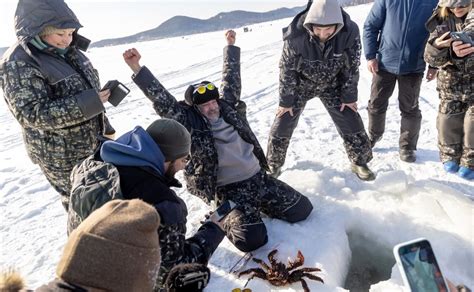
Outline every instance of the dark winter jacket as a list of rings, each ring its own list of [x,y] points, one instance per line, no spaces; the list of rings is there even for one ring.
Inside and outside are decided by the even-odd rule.
[[[93,153],[99,143],[97,137],[103,133],[103,114],[104,108],[98,96],[100,86],[97,72],[92,66],[88,58],[72,45],[64,57],[47,50],[41,50],[29,43],[44,27],[50,25],[58,27],[77,28],[81,26],[75,15],[62,0],[20,0],[15,17],[18,42],[7,50],[0,62],[0,82],[8,108],[23,128],[24,141],[29,155],[33,162],[49,166],[49,168],[70,171],[75,164]]]
[[[41,286],[34,291],[37,292],[86,292],[89,291],[85,288],[75,285],[66,282],[60,279],[56,279],[46,284]]]
[[[424,25],[437,4],[438,0],[375,0],[372,8],[365,22],[364,26],[363,41],[365,56],[367,60],[377,58],[379,64],[379,68],[392,74],[401,75],[412,73],[420,73],[424,72],[426,65],[423,59],[424,48],[428,37],[428,32]]]
[[[440,36],[436,31],[436,26],[442,24],[446,24],[451,31],[462,31],[469,22],[474,21],[474,14],[472,10],[465,20],[456,17],[452,14],[446,19],[441,19],[438,14],[440,10],[436,10],[433,15],[426,24],[427,27],[430,32],[430,36],[426,46],[424,55],[426,62],[432,66],[439,68],[437,79],[437,88],[440,93],[441,98],[451,100],[457,100],[472,104],[474,101],[474,53],[462,58],[457,57],[453,52],[452,47],[440,49],[435,48],[433,45],[434,40]]]
[[[177,180],[167,178],[164,174],[164,155],[148,133],[140,127],[136,127],[133,131],[126,133],[115,141],[107,141],[102,145],[100,154],[87,159],[75,168],[72,173],[73,185],[69,213],[77,213],[68,218],[74,219],[77,214],[84,214],[84,210],[89,210],[101,207],[95,205],[118,196],[116,184],[120,183],[120,193],[123,199],[140,199],[154,206],[160,215],[161,223],[158,231],[161,251],[161,265],[158,283],[163,283],[163,279],[172,267],[179,263],[190,263],[195,262],[206,264],[210,257],[224,237],[223,231],[216,225],[210,222],[202,225],[194,236],[185,240],[187,210],[186,205],[182,199],[178,197],[170,187],[182,187]],[[87,169],[92,159],[95,164],[104,164],[103,171],[97,168]],[[119,178],[115,175],[118,170]],[[77,222],[73,228],[77,227]]]
[[[155,110],[160,116],[176,120],[186,127],[191,134],[192,142],[190,160],[185,169],[185,176],[188,190],[208,203],[214,199],[216,189],[218,158],[211,127],[208,121],[199,111],[196,106],[187,105],[184,101],[178,102],[153,75],[147,68],[143,67],[135,77],[134,81],[152,102]],[[268,168],[264,153],[257,139],[245,118],[238,113],[234,107],[240,96],[241,85],[240,78],[240,48],[233,46],[226,46],[224,50],[223,78],[221,88],[221,97],[218,101],[220,108],[221,115],[225,121],[234,127],[242,139],[254,146],[253,152],[260,162],[261,167],[266,170]]]
[[[283,29],[284,46],[280,62],[280,98],[279,105],[283,107],[299,107],[308,100],[316,96],[330,103],[338,104],[355,102],[358,98],[358,92],[357,87],[359,76],[360,54],[361,47],[358,27],[350,18],[348,14],[341,9],[343,23],[338,25],[338,30],[335,35],[323,43],[311,32],[302,25],[310,8],[309,4],[306,9],[296,16],[288,27]]]

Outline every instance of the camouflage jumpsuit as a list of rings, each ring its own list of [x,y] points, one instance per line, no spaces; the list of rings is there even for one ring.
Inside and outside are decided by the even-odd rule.
[[[338,132],[343,139],[345,148],[350,161],[360,166],[372,160],[372,152],[369,144],[369,140],[360,115],[347,107],[341,112],[340,110],[342,103],[351,103],[357,101],[357,87],[359,76],[360,55],[361,47],[359,32],[356,24],[350,20],[349,15],[343,12],[344,26],[339,32],[325,43],[321,43],[301,25],[310,6],[306,10],[297,15],[284,34],[284,45],[280,63],[280,98],[279,107],[293,108],[293,117],[286,113],[280,117],[276,117],[270,131],[267,155],[268,164],[272,168],[279,168],[284,164],[287,150],[293,133],[307,101],[316,96],[319,97],[335,124]]]
[[[464,22],[453,15],[443,21],[439,19],[437,10],[427,24],[431,32],[425,51],[425,61],[431,65],[439,68],[437,79],[438,83],[437,88],[440,100],[439,109],[437,120],[438,138],[438,146],[440,153],[440,158],[443,163],[449,161],[454,161],[465,167],[474,170],[474,71],[474,53],[459,59],[450,48],[438,49],[433,46],[434,40],[439,37],[435,29],[436,25],[442,24],[446,24],[451,31],[461,31],[466,25],[466,30],[474,37],[474,14],[472,10]],[[472,26],[467,27],[470,22]]]
[[[224,50],[224,56],[223,77],[221,89],[221,97],[218,101],[222,118],[235,129],[244,141],[254,146],[253,153],[259,161],[261,171],[249,179],[217,188],[217,178],[218,158],[212,130],[209,122],[199,111],[196,106],[177,101],[152,74],[146,67],[142,68],[138,74],[134,77],[134,81],[152,102],[156,111],[160,116],[177,120],[189,130],[192,142],[190,159],[185,169],[185,178],[189,192],[201,198],[207,203],[214,200],[218,203],[225,199],[232,199],[241,205],[237,209],[241,212],[234,212],[227,216],[224,223],[226,235],[234,244],[238,248],[243,251],[254,250],[267,242],[266,228],[258,212],[263,212],[272,217],[278,218],[293,222],[305,219],[312,210],[312,206],[308,199],[286,184],[270,177],[264,172],[268,169],[264,153],[257,139],[245,118],[234,107],[239,102],[241,85],[240,76],[240,48],[233,46],[227,46]]]
[[[55,190],[60,193],[63,206],[67,209],[71,185],[69,176],[74,165],[93,153],[99,143],[98,136],[102,134],[104,127],[104,108],[98,96],[98,91],[100,87],[98,75],[87,57],[72,46],[63,57],[48,50],[40,50],[28,42],[34,37],[47,25],[61,26],[60,20],[66,22],[68,27],[81,27],[76,17],[63,1],[24,1],[24,7],[17,10],[17,36],[20,41],[6,52],[0,64],[0,85],[3,89],[4,97],[9,109],[22,127],[24,142],[29,156],[34,163],[38,165]]]

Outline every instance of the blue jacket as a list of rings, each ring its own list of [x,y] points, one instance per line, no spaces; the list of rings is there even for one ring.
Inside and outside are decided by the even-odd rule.
[[[379,68],[394,74],[399,75],[414,73],[422,73],[425,68],[425,63],[423,59],[424,50],[429,34],[425,27],[426,22],[437,5],[438,0],[375,0],[372,8],[364,24],[363,39],[364,52],[367,60],[377,58],[379,62]]]

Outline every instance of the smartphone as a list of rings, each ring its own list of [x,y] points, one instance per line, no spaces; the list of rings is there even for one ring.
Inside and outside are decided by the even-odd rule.
[[[222,221],[225,217],[227,215],[234,209],[235,209],[236,205],[233,201],[229,200],[226,200],[211,214],[210,219],[212,221]]]
[[[419,238],[414,240],[398,244],[392,249],[395,256],[399,270],[400,270],[405,286],[410,288],[410,292],[421,292],[425,291],[440,292],[449,292],[447,283],[442,274],[436,259],[432,248],[428,240],[423,238]]]
[[[71,45],[75,46],[77,48],[82,51],[86,52],[91,42],[92,41],[83,36],[77,33],[77,31],[76,30],[73,34],[73,40]]]
[[[109,98],[108,100],[113,106],[117,106],[128,94],[130,91],[127,87],[120,82],[116,80],[109,80],[104,86],[101,90],[102,91],[108,89],[109,89],[111,93]]]
[[[470,46],[474,45],[474,43],[469,35],[464,32],[451,32],[450,34],[451,38],[455,41],[462,41],[463,43],[467,43],[472,45]]]

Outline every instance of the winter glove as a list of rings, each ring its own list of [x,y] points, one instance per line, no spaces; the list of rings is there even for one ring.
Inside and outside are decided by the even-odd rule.
[[[171,269],[165,282],[166,291],[173,292],[197,292],[202,291],[207,285],[210,279],[210,270],[203,264],[192,263],[190,264],[181,264],[177,265]]]

